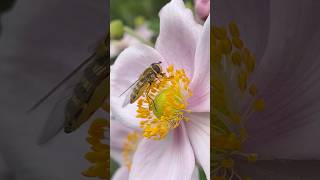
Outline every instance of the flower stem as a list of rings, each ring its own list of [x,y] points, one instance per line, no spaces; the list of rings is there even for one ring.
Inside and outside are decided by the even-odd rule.
[[[134,30],[127,26],[125,26],[124,29],[125,32],[138,40],[143,43],[153,47],[154,46],[153,43],[150,42],[146,40],[137,34]]]

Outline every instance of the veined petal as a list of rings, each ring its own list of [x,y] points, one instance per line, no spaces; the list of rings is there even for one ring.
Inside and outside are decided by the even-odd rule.
[[[196,48],[197,43],[201,29],[201,25],[197,24],[194,18],[192,13],[189,9],[185,8],[184,4],[182,0],[173,0],[162,8],[159,14],[160,18],[160,33],[156,43],[156,48],[164,58],[164,65],[174,64],[177,69],[182,69],[186,70],[187,75],[191,78],[193,74],[194,64],[194,60]]]
[[[132,180],[142,180],[146,179],[151,180],[178,180],[190,180],[195,166],[195,162],[194,153],[188,138],[186,130],[182,123],[179,127],[177,127],[167,139],[158,141],[145,139],[141,141],[134,156],[133,161],[132,167],[129,179]]]
[[[210,15],[206,21],[203,28],[200,38],[198,42],[195,54],[194,71],[194,75],[191,81],[190,85],[193,95],[188,102],[190,103],[189,108],[194,112],[210,112]]]
[[[204,170],[208,180],[209,178],[210,180],[210,114],[208,113],[192,113],[187,117],[191,119],[190,120],[186,125],[187,132],[194,152],[197,160]]]
[[[136,118],[136,103],[130,104],[122,108],[123,103],[125,99],[128,94],[130,95],[130,90],[121,96],[120,95],[134,83],[138,80],[141,73],[152,63],[160,61],[163,61],[163,58],[152,48],[142,44],[140,44],[128,48],[121,53],[114,64],[111,68],[110,87],[110,97],[111,110],[114,116],[118,119],[125,121],[129,125],[138,128],[139,126],[139,119]]]
[[[270,18],[270,32],[265,55],[261,62],[257,72],[256,81],[261,90],[261,95],[265,98],[266,104],[266,108],[264,112],[258,115],[252,117],[248,123],[249,134],[255,134],[252,138],[248,139],[248,145],[255,150],[260,152],[260,157],[267,158],[274,156],[278,158],[293,158],[297,159],[308,158],[320,158],[319,151],[320,147],[314,142],[314,138],[319,136],[319,131],[315,128],[320,126],[317,122],[319,115],[319,97],[320,81],[319,76],[320,72],[319,53],[318,49],[319,45],[320,33],[316,30],[320,27],[318,21],[312,18],[319,15],[316,6],[317,3],[305,1],[290,1],[291,5],[287,7],[285,11],[280,7],[285,7],[285,1],[281,2],[273,1],[270,7],[272,11]],[[272,146],[273,148],[268,151],[264,148]]]
[[[128,180],[129,176],[129,171],[127,167],[125,166],[121,166],[115,173],[112,178],[112,180]]]

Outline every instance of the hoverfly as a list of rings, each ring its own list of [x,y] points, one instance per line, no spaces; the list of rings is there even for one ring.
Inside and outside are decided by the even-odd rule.
[[[149,92],[152,84],[159,76],[163,76],[165,74],[162,72],[161,61],[160,61],[156,63],[153,63],[146,69],[144,71],[134,83],[119,96],[121,96],[131,88],[133,87],[133,88],[129,94],[126,97],[123,104],[123,107],[130,103],[131,104],[135,102],[145,92],[146,95],[149,99],[148,94]]]
[[[109,33],[104,40],[100,42],[94,53],[84,61],[74,70],[34,105],[28,112],[30,112],[34,110],[64,84],[77,74],[83,70],[80,79],[73,88],[73,92],[68,97],[63,99],[56,104],[49,118],[46,123],[39,140],[39,144],[42,144],[48,141],[63,129],[65,133],[71,133],[77,129],[91,117],[93,113],[97,111],[103,104],[109,93],[109,47],[107,46],[109,35]]]

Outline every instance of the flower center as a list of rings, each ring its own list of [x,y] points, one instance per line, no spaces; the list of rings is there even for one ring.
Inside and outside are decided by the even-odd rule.
[[[151,138],[155,140],[159,140],[166,137],[170,130],[177,128],[180,124],[181,121],[188,121],[188,118],[185,117],[185,113],[190,111],[186,109],[188,105],[187,100],[192,94],[189,88],[190,80],[183,69],[175,70],[173,65],[167,66],[167,73],[163,77],[159,77],[151,86],[149,92],[148,92],[138,100],[137,117],[144,119],[140,122],[140,126],[143,130],[143,136],[147,138]]]
[[[213,172],[213,179],[238,179],[241,177],[233,170],[234,164],[234,156],[241,156],[247,158],[249,162],[254,162],[258,156],[253,153],[244,153],[242,147],[248,136],[245,125],[246,121],[255,113],[263,110],[265,105],[263,99],[259,97],[257,87],[249,78],[255,67],[255,58],[248,48],[245,47],[243,42],[240,38],[239,29],[235,23],[231,22],[228,27],[229,31],[226,28],[214,26],[211,35],[211,42],[213,45],[211,50],[212,54],[211,63],[212,68],[211,85],[212,102],[211,109],[211,116],[212,120],[211,127],[211,131],[213,135],[211,150],[215,155],[212,160]]]
[[[136,150],[138,144],[141,138],[140,132],[134,131],[127,135],[127,138],[124,143],[123,148],[122,157],[123,155],[124,163],[125,163],[129,170],[131,169],[132,161],[133,156]]]

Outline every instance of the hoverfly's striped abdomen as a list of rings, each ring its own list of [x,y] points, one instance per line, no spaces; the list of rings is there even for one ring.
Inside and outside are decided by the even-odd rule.
[[[94,60],[84,70],[84,75],[81,79],[79,83],[77,83],[74,89],[74,92],[72,96],[69,100],[65,110],[65,117],[66,119],[64,132],[69,133],[78,128],[83,122],[78,122],[78,120],[83,111],[86,109],[96,89],[102,82],[102,81],[106,79],[108,75],[107,69],[108,63],[107,53],[104,55],[99,57],[96,55]]]
[[[135,102],[143,93],[149,85],[151,83],[156,79],[156,72],[155,72],[150,68],[149,68],[144,71],[144,73],[140,76],[139,80],[140,79],[135,86],[130,95],[130,102],[131,104]]]
[[[130,95],[130,102],[131,104],[137,100],[140,96],[144,90],[144,85],[145,87],[146,82],[142,81],[139,81],[135,86]]]

